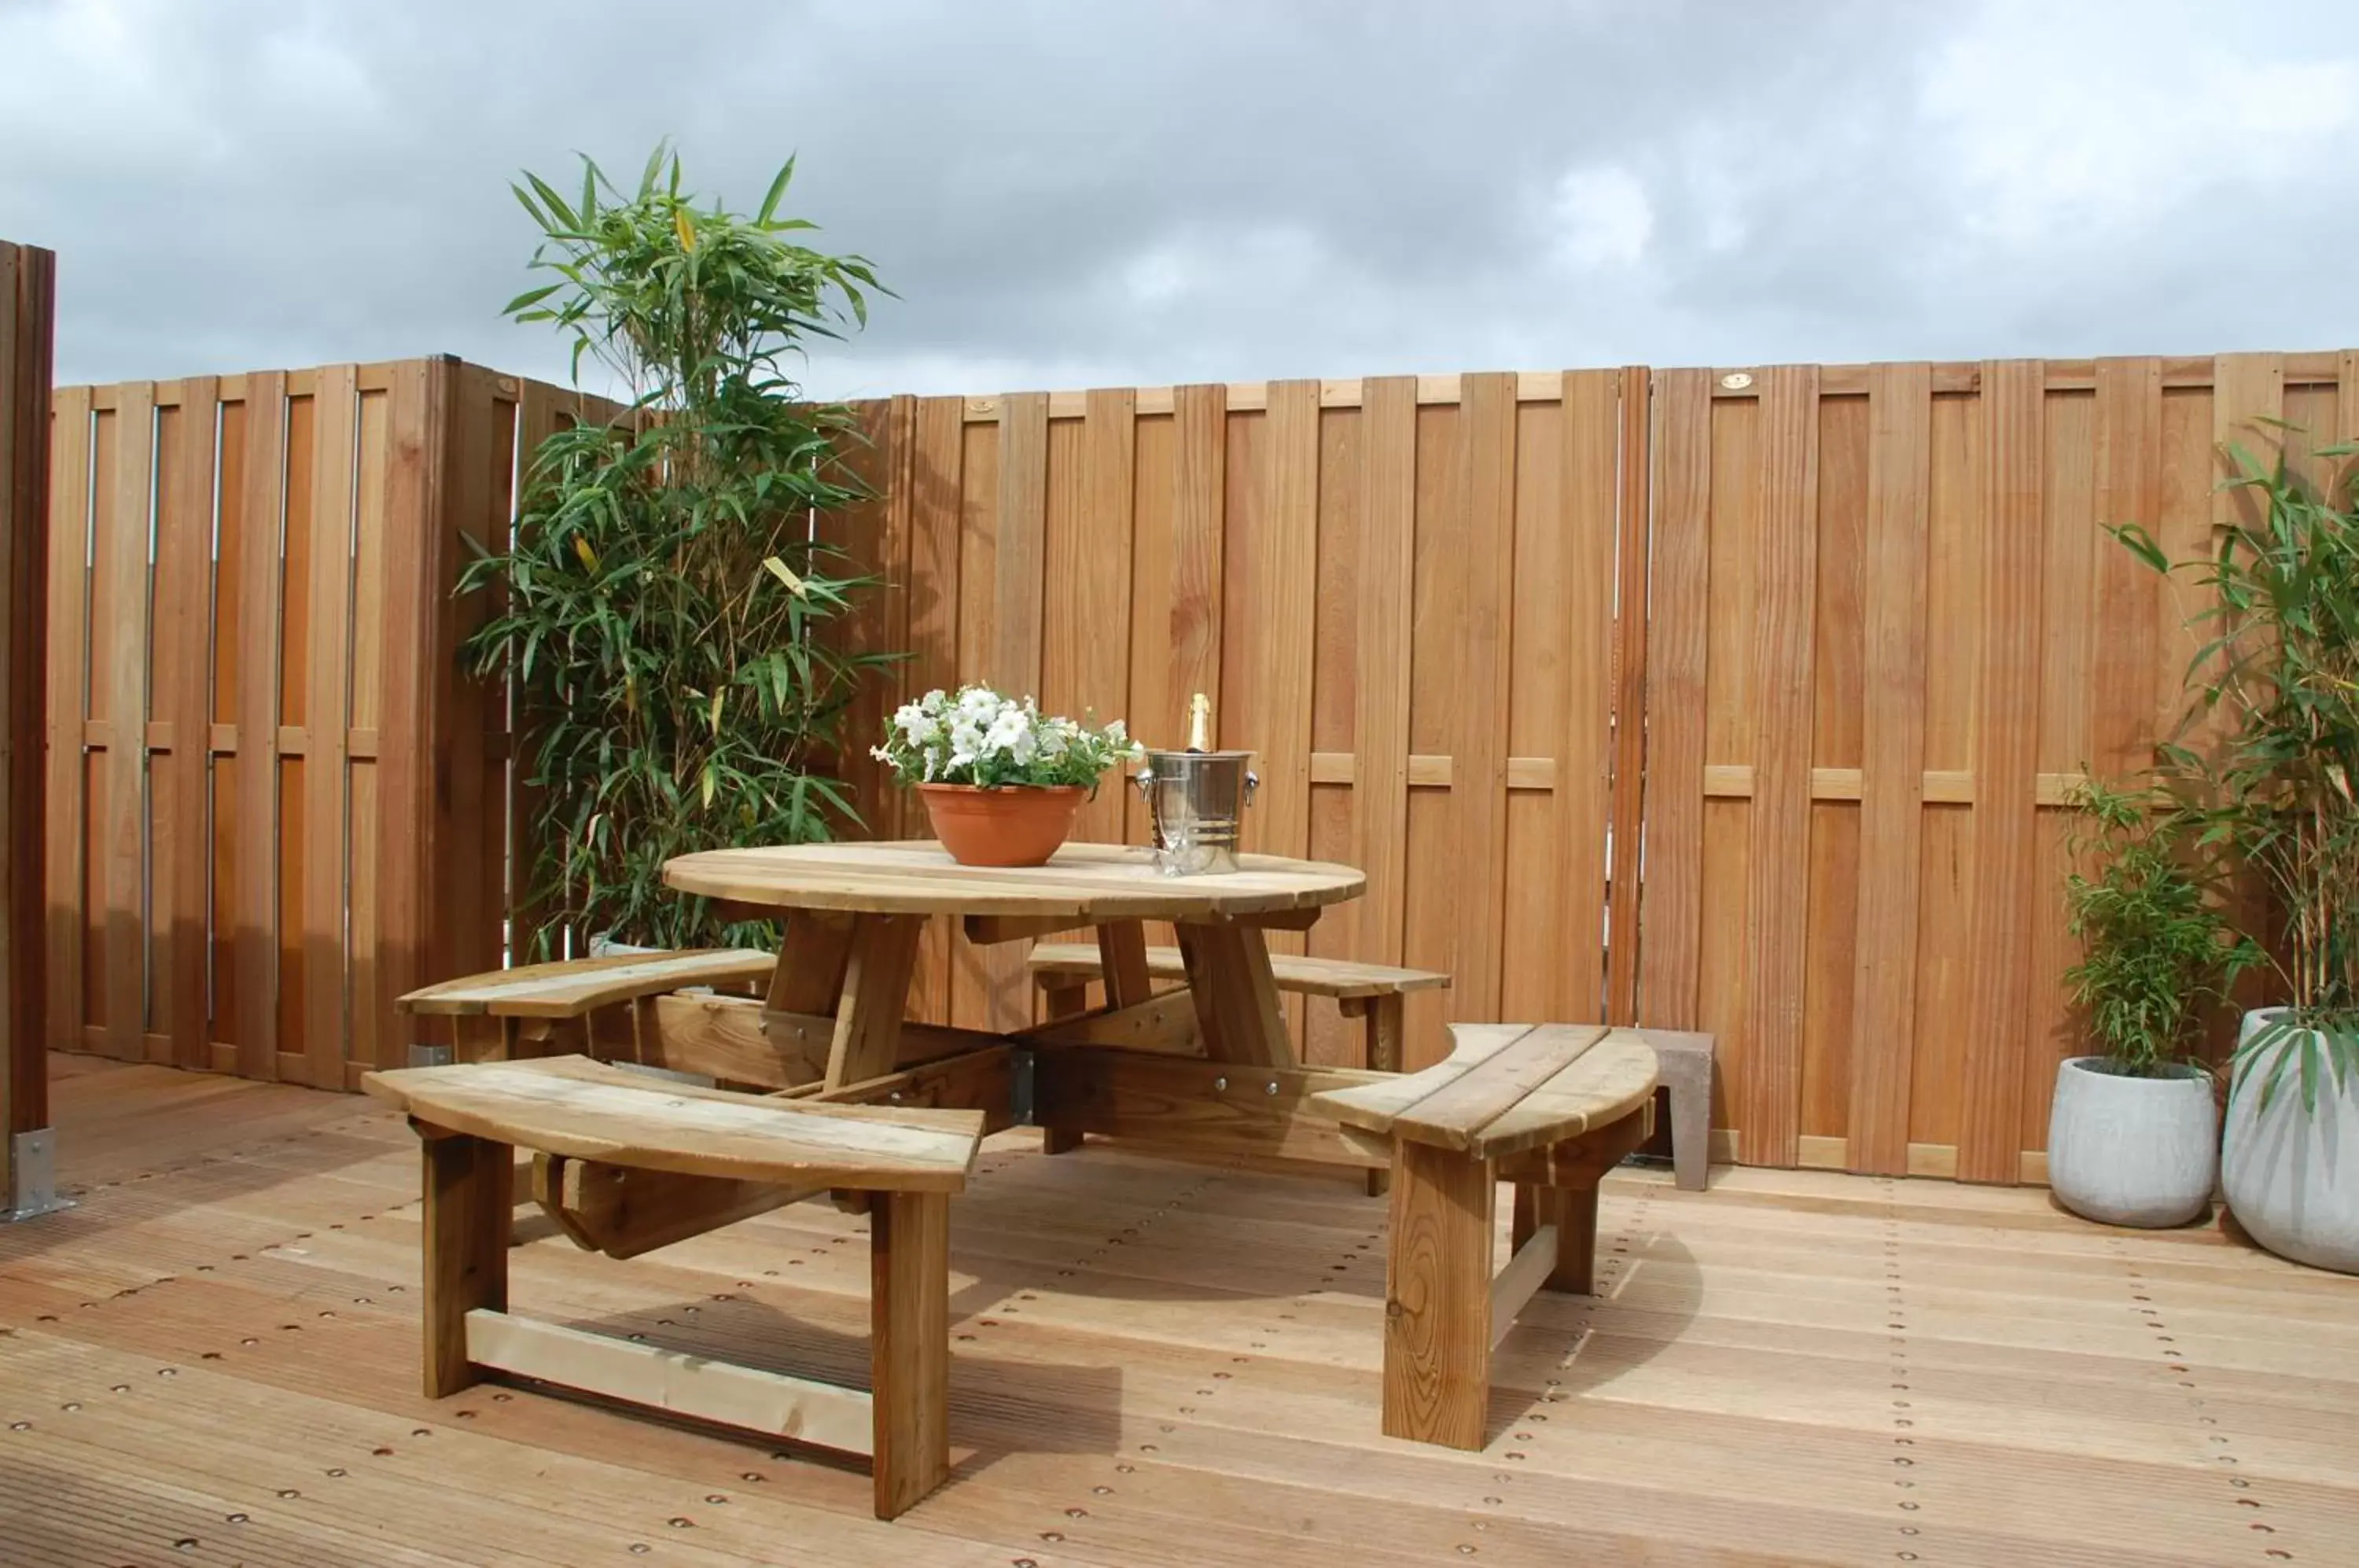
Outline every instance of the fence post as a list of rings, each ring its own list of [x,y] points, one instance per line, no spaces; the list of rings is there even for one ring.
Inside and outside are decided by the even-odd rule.
[[[66,1206],[56,1197],[47,1091],[45,811],[46,639],[49,519],[49,444],[55,257],[49,251],[0,242],[0,691],[5,691],[5,735],[0,735],[0,788],[5,793],[0,814],[0,1219],[23,1219]]]

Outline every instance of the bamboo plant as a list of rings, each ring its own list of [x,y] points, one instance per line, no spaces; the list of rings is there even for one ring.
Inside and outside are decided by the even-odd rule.
[[[2201,831],[2202,818],[2159,788],[2114,786],[2089,779],[2071,792],[2068,854],[2087,867],[2067,874],[2070,933],[2081,943],[2082,956],[2062,976],[2108,1072],[2138,1078],[2180,1073],[2198,1058],[2206,1016],[2226,1000],[2240,974],[2264,960],[2258,946],[2232,929],[2204,862],[2192,852],[2191,837]]]
[[[867,583],[819,537],[814,517],[861,497],[837,453],[852,434],[843,409],[804,402],[791,373],[805,341],[864,323],[875,279],[864,258],[823,254],[795,242],[810,223],[779,214],[794,169],[789,160],[750,218],[683,191],[679,158],[658,145],[635,190],[619,191],[588,158],[575,196],[528,172],[514,191],[542,235],[529,265],[554,278],[508,302],[506,314],[570,336],[576,385],[590,360],[630,397],[621,418],[558,430],[531,455],[513,545],[468,563],[459,591],[498,593],[491,615],[464,648],[476,671],[510,681],[520,748],[536,797],[529,903],[542,953],[596,933],[665,947],[762,940],[761,927],[737,927],[660,885],[664,861],[694,849],[829,838],[854,810],[825,763],[842,752],[838,725],[864,668],[885,656],[848,654],[828,632]]]
[[[2149,534],[2132,524],[2113,532],[2152,568],[2190,578],[2207,601],[2189,620],[2201,644],[2187,671],[2190,705],[2178,734],[2159,750],[2162,763],[2201,814],[2201,843],[2256,873],[2267,888],[2277,926],[2264,936],[2290,1004],[2285,1012],[2242,1040],[2234,1062],[2237,1077],[2260,1070],[2264,1105],[2288,1073],[2297,1075],[2305,1107],[2314,1111],[2321,1083],[2345,1084],[2359,1063],[2359,808],[2352,783],[2359,769],[2359,515],[2351,507],[2347,477],[2321,494],[2279,461],[2267,466],[2240,446],[2230,446],[2230,488],[2256,503],[2241,519],[2220,528],[2210,556],[2174,565]],[[2328,447],[2316,455],[2336,463],[2359,448]]]

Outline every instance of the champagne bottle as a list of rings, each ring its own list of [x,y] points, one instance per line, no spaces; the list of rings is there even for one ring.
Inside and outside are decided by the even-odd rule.
[[[1202,753],[1212,749],[1210,736],[1211,704],[1208,696],[1201,691],[1193,695],[1190,705],[1190,734],[1187,747],[1190,753]]]

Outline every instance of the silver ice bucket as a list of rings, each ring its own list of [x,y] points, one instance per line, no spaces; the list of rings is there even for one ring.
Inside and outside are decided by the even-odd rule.
[[[1168,877],[1235,872],[1242,813],[1257,789],[1257,777],[1247,768],[1251,751],[1147,751],[1146,768],[1132,779],[1149,807],[1158,869]]]

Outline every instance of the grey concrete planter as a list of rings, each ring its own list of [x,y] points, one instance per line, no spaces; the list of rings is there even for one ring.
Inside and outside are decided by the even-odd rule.
[[[2131,1077],[2102,1071],[2100,1057],[2080,1057],[2060,1063],[2047,1149],[2049,1187],[2058,1200],[2076,1214],[2108,1224],[2148,1228],[2182,1225],[2207,1213],[2216,1171],[2218,1121],[2211,1079],[2190,1067],[2159,1078]]]
[[[2266,1062],[2236,1085],[2229,1100],[2223,1156],[2223,1185],[2230,1208],[2243,1228],[2266,1248],[2299,1262],[2346,1273],[2359,1273],[2359,1080],[2337,1091],[2330,1072],[2318,1087],[2315,1111],[2305,1109],[2295,1071],[2280,1082],[2266,1110],[2259,1105]],[[2247,1038],[2283,1009],[2265,1009],[2246,1014],[2242,1033]]]

